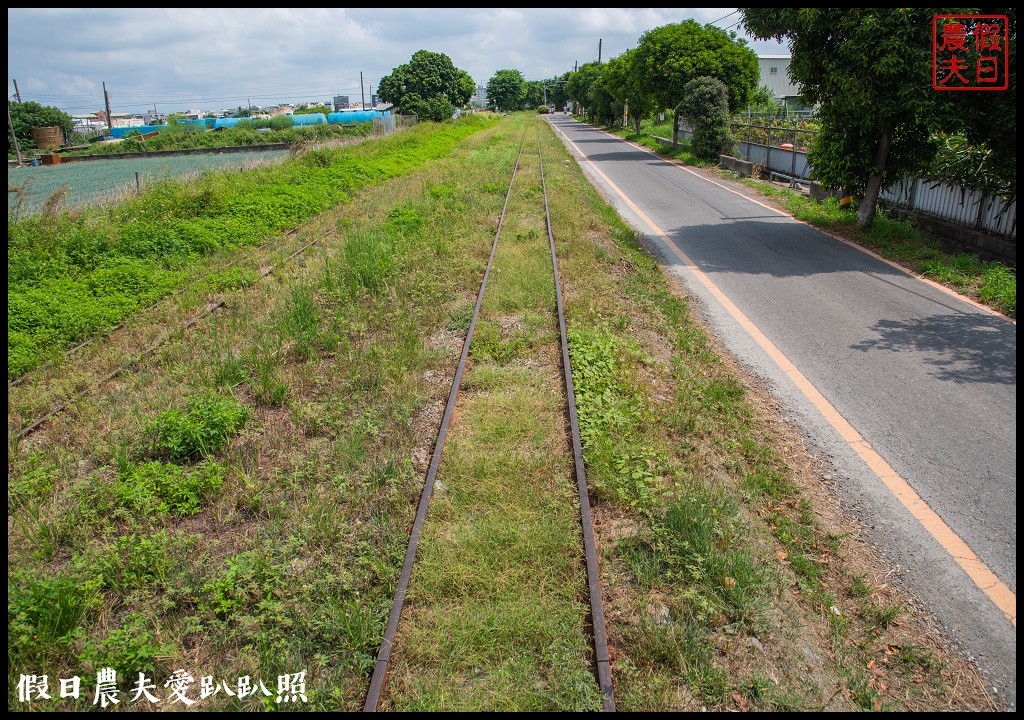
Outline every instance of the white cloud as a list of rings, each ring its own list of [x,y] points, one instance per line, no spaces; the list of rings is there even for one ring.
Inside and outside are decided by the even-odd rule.
[[[326,99],[338,93],[358,97],[360,71],[367,91],[420,48],[444,53],[482,85],[499,69],[517,68],[529,79],[545,79],[597,59],[599,40],[604,60],[634,47],[645,30],[692,17],[701,23],[717,20],[734,9],[604,8],[382,8],[222,8],[210,9],[183,7],[147,9],[8,9],[8,55],[9,95],[15,93],[11,80],[16,78],[22,97],[78,113],[96,109],[102,101],[102,82],[106,82],[113,104],[125,111],[146,109],[156,103],[164,110],[231,107],[250,101],[257,103]],[[756,51],[781,52],[773,43],[768,50],[751,43]],[[735,15],[718,25],[723,28],[739,18]]]

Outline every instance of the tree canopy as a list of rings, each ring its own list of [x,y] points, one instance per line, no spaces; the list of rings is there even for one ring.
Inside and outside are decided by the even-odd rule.
[[[409,112],[428,119],[441,120],[451,117],[456,107],[463,107],[474,94],[475,84],[467,72],[456,67],[446,54],[420,50],[413,54],[410,62],[393,69],[392,73],[382,78],[378,87],[378,95],[380,99],[398,106],[402,112]],[[414,105],[420,112],[409,110]]]
[[[680,23],[665,25],[644,33],[637,44],[635,61],[642,88],[661,108],[674,108],[682,101],[686,84],[700,76],[720,79],[729,90],[729,111],[734,112],[745,107],[759,80],[759,67],[756,54],[734,32],[729,33],[710,24],[703,26],[691,19]]]
[[[708,77],[720,80],[728,89],[729,111],[733,113],[745,107],[759,80],[759,65],[756,55],[735,32],[727,32],[710,24],[703,26],[691,19],[679,23],[662,26],[646,32],[640,38],[633,61],[640,91],[658,108],[671,108],[675,113],[675,128],[680,123],[679,104],[683,100],[686,84],[699,77]]]
[[[636,49],[632,49],[610,60],[603,72],[605,88],[613,100],[628,110],[628,117],[635,123],[635,130],[639,134],[640,121],[656,110],[654,98],[644,91],[644,83]]]
[[[527,85],[521,71],[513,69],[498,70],[489,80],[486,87],[487,98],[491,104],[502,110],[515,110],[521,108],[527,94]]]
[[[975,142],[990,142],[1015,164],[1015,72],[1011,91],[977,93],[943,92],[933,89],[932,24],[934,8],[743,8],[743,25],[757,38],[788,40],[791,48],[790,76],[801,85],[804,100],[818,105],[817,115],[821,127],[808,158],[816,178],[828,185],[843,186],[862,196],[858,219],[862,225],[870,223],[876,211],[879,188],[909,174],[927,169],[936,151],[935,132],[939,130],[964,130]],[[1015,60],[1015,13],[1014,9],[991,11],[1011,16],[1011,68]]]
[[[59,127],[66,134],[73,132],[74,120],[66,113],[55,107],[42,105],[34,101],[17,102],[9,101],[8,106],[12,126],[19,145],[22,150],[37,148],[31,132],[32,128],[49,127]],[[9,154],[12,154],[14,149],[8,136]]]
[[[692,150],[697,157],[709,161],[716,161],[721,153],[728,152],[731,144],[729,125],[730,115],[728,111],[728,89],[719,79],[708,77],[700,77],[689,82],[685,88],[684,98],[681,104],[681,110],[690,121],[693,127]]]

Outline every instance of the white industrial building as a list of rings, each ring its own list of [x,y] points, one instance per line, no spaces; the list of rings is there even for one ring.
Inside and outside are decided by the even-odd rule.
[[[800,87],[790,79],[788,72],[791,55],[760,55],[758,58],[760,74],[759,86],[767,85],[778,102],[785,103],[787,98],[794,99],[799,95]]]

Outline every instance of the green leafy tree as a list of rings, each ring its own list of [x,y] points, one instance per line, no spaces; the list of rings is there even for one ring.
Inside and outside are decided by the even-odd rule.
[[[751,95],[748,103],[747,110],[750,114],[767,115],[776,115],[783,109],[782,105],[776,101],[773,91],[766,85],[761,85]]]
[[[403,99],[401,109],[404,114],[415,115],[420,119],[441,122],[451,119],[455,109],[443,96],[437,96],[430,98],[424,98],[415,93],[409,93]]]
[[[679,108],[687,83],[699,77],[718,78],[729,90],[729,112],[734,113],[747,105],[749,98],[759,79],[759,67],[756,55],[735,32],[727,32],[710,24],[703,26],[691,19],[680,23],[662,26],[646,32],[640,39],[636,51],[636,60],[641,88],[658,109],[672,108],[674,115],[673,145],[678,146]]]
[[[458,106],[459,108],[466,106],[470,100],[476,93],[476,84],[472,77],[465,70],[459,70],[459,81],[461,86],[458,98],[464,98]]]
[[[55,107],[42,105],[34,101],[18,102],[9,101],[8,106],[12,126],[19,145],[22,150],[33,149],[37,147],[31,132],[32,128],[49,127],[59,127],[65,135],[71,133],[74,125],[74,121],[71,116]],[[12,154],[14,149],[8,136],[8,155]]]
[[[576,105],[576,111],[589,117],[594,117],[589,112],[590,93],[593,85],[601,80],[602,72],[602,64],[596,62],[586,63],[570,74],[566,83],[566,95]]]
[[[526,94],[520,109],[535,109],[544,104],[545,98],[545,89],[543,81],[526,81]]]
[[[381,100],[397,105],[403,113],[415,114],[422,118],[437,119],[449,119],[457,107],[463,107],[473,95],[475,85],[467,72],[456,67],[447,55],[421,49],[413,54],[410,62],[393,69],[392,73],[382,78],[378,87],[378,94]],[[442,106],[446,112],[441,112]]]
[[[692,150],[698,158],[708,161],[715,161],[723,151],[728,152],[731,141],[729,126],[730,114],[728,108],[728,88],[718,78],[702,77],[693,80],[685,86],[681,110],[690,122],[693,129]]]
[[[267,123],[266,127],[276,131],[280,131],[287,130],[294,127],[294,122],[291,116],[287,114],[281,114],[272,117],[266,121]]]
[[[588,94],[587,105],[590,111],[590,116],[599,120],[609,127],[616,125],[616,119],[622,116],[623,104],[616,101],[608,89],[605,73],[606,66],[601,66],[601,71],[590,86]]]
[[[581,111],[591,121],[601,122],[610,127],[614,125],[617,117],[621,117],[622,104],[615,99],[607,87],[605,70],[608,65],[595,62],[580,65],[579,70],[571,74],[566,85],[567,94],[577,106],[577,112]]]
[[[546,88],[547,104],[551,107],[558,109],[564,108],[568,98],[566,90],[567,80],[571,73],[567,72],[559,76],[543,81]]]
[[[818,104],[817,117],[822,130],[816,137],[808,157],[816,179],[825,184],[844,187],[861,196],[857,222],[864,227],[874,220],[880,188],[902,177],[927,170],[936,154],[936,131],[964,131],[973,143],[989,143],[998,150],[995,164],[1015,174],[1015,73],[1011,71],[1011,90],[1006,92],[971,93],[935,91],[932,86],[932,21],[935,8],[801,8],[743,8],[743,25],[757,38],[788,39],[792,54],[790,73],[807,103]],[[1010,16],[1010,68],[1015,67],[1015,8],[985,11]]]
[[[614,101],[622,105],[628,113],[628,118],[634,122],[635,133],[640,134],[640,122],[656,109],[651,95],[644,91],[641,67],[637,60],[638,55],[636,49],[632,49],[610,60],[603,70],[603,84]]]
[[[487,97],[491,104],[502,110],[514,110],[522,108],[527,92],[527,85],[521,71],[513,69],[504,69],[496,72],[489,80],[486,87]]]
[[[293,114],[297,115],[306,114],[312,114],[321,113],[326,115],[332,112],[331,108],[325,105],[320,105],[316,106],[308,107],[294,110]]]

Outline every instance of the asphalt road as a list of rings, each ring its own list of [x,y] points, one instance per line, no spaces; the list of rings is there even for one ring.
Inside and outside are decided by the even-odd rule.
[[[663,261],[696,301],[695,308],[736,358],[768,383],[786,413],[800,424],[812,445],[834,467],[834,480],[845,503],[868,528],[869,538],[896,575],[937,620],[951,640],[972,658],[1004,708],[1016,710],[1015,598],[1016,588],[1016,324],[911,275],[849,244],[757,203],[735,184],[714,183],[623,140],[560,114],[549,119],[593,182],[624,219],[661,251]]]

